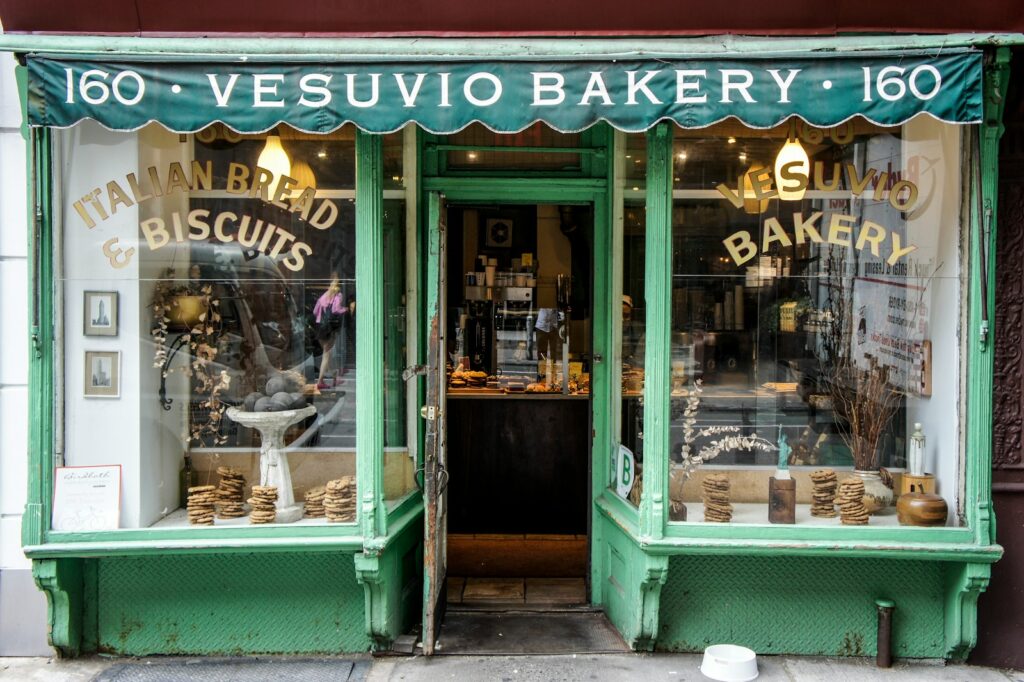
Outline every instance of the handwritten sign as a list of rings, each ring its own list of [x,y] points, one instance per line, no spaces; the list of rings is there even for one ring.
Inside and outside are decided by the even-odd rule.
[[[52,522],[53,530],[66,531],[92,531],[117,529],[119,525],[119,513],[121,469],[120,465],[101,466],[57,467],[55,474],[54,504]]]

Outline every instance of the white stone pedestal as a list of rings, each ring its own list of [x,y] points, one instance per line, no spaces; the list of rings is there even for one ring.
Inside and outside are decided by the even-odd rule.
[[[276,486],[278,494],[276,505],[276,523],[293,523],[302,517],[302,506],[295,502],[287,454],[284,448],[284,432],[292,425],[308,417],[316,412],[316,407],[311,405],[301,409],[272,412],[246,412],[234,407],[228,408],[227,416],[234,421],[245,426],[256,429],[261,433],[260,486]]]

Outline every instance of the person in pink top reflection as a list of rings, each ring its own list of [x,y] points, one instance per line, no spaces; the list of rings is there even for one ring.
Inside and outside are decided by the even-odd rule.
[[[348,312],[341,293],[340,279],[336,273],[332,273],[331,281],[327,289],[316,302],[313,313],[316,326],[316,335],[322,349],[322,357],[317,385],[321,390],[328,387],[325,381],[330,362],[330,357],[336,341],[338,331],[342,325],[343,316]]]

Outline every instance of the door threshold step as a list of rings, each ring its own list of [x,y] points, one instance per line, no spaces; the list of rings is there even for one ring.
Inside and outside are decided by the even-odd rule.
[[[495,603],[447,604],[446,612],[453,613],[547,613],[603,613],[602,608],[587,604],[572,605],[562,604],[540,604],[506,603],[495,602]]]
[[[540,613],[522,612],[455,612],[448,610],[441,627],[435,653],[441,655],[536,655],[625,653],[631,650],[602,612],[544,612]]]

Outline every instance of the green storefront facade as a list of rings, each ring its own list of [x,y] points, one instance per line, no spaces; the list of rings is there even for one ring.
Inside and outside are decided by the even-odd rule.
[[[38,586],[48,595],[51,644],[64,655],[335,653],[388,649],[396,638],[431,620],[444,591],[448,481],[443,450],[466,425],[444,422],[459,391],[444,397],[454,327],[442,311],[447,300],[445,211],[524,206],[580,207],[590,222],[589,348],[579,355],[589,379],[585,542],[587,603],[601,609],[633,650],[696,651],[727,640],[766,654],[874,655],[877,598],[896,602],[892,650],[900,657],[961,659],[976,642],[976,603],[1000,554],[991,503],[992,312],[998,144],[1012,37],[962,35],[928,37],[707,39],[343,40],[3,37],[3,48],[18,52],[31,159],[30,487],[22,537]],[[203,268],[203,281],[222,282],[195,243],[235,248],[212,228],[230,197],[232,145],[259,145],[278,125],[300,131],[282,138],[294,151],[330,138],[343,148],[350,173],[329,187],[320,171],[295,238],[312,269],[322,253],[341,248],[358,306],[347,392],[360,388],[355,405],[318,402],[338,387],[321,388],[310,404],[352,424],[344,445],[294,445],[292,476],[306,488],[333,476],[352,475],[354,518],[341,522],[199,525],[169,522],[188,484],[175,480],[184,450],[191,484],[213,483],[216,467],[257,461],[258,441],[215,430],[193,442],[196,413],[178,415],[194,385],[163,376],[179,407],[160,409],[153,384],[168,365],[146,374],[150,325],[150,282],[172,248]],[[891,509],[862,526],[802,519],[786,525],[740,514],[767,508],[767,482],[784,430],[796,445],[809,402],[763,392],[813,381],[803,369],[823,347],[818,337],[790,341],[779,309],[791,300],[827,310],[826,258],[866,254],[853,279],[867,280],[869,251],[881,264],[878,276],[917,278],[897,285],[929,297],[932,318],[919,328],[937,357],[928,392],[902,386],[893,425],[877,442],[885,467],[901,473],[915,420],[948,428],[928,440],[950,520],[939,528],[899,525]],[[693,428],[734,428],[726,421],[690,422],[686,396],[731,407],[723,387],[735,361],[752,389],[736,437],[768,440],[769,452],[719,465],[733,480],[734,522],[701,522],[697,472],[685,466]],[[740,229],[737,216],[773,213],[782,200],[759,185],[758,146],[800,137],[837,168],[877,168],[872,186],[863,174],[827,189],[806,165],[804,208],[792,228],[780,211]],[[55,530],[55,478],[73,467],[119,465],[121,501],[118,528]],[[78,353],[115,352],[117,400],[102,403],[120,421],[178,418],[171,436],[139,427],[120,461],[95,400],[109,384],[88,367],[83,388]],[[79,339],[79,282],[86,293],[115,288],[122,300],[122,348]],[[296,300],[329,279],[334,264],[301,280],[301,259],[266,235],[250,263],[276,262]],[[623,295],[645,309],[640,386],[623,379]],[[839,445],[794,463],[800,509],[810,502],[809,472],[816,467],[853,468]],[[917,220],[944,236],[918,240],[928,273],[898,270]],[[681,229],[725,208],[729,223],[685,242]],[[756,332],[753,351],[710,351],[742,331],[741,317]],[[170,203],[143,216],[142,202],[170,201],[174,192],[187,197],[177,238]],[[712,176],[717,160],[746,142],[737,175]],[[622,491],[620,445],[626,445],[643,471]],[[117,278],[117,287],[74,260],[88,251]],[[688,184],[686,165],[711,146],[702,183]],[[929,172],[872,162],[921,157],[942,170]],[[937,202],[916,212],[898,182],[908,183]],[[159,175],[166,196],[141,199],[149,166]],[[900,214],[861,213],[854,202],[871,196]],[[275,184],[246,198],[267,205],[287,194]],[[821,445],[851,426],[822,417]],[[103,232],[135,204],[130,232]],[[704,337],[698,369],[675,367]],[[160,444],[185,429],[182,449],[168,456]],[[801,334],[824,328],[827,318],[811,311]],[[270,302],[247,295],[243,318]],[[468,164],[479,152],[497,160],[480,171]],[[531,160],[561,155],[574,160],[546,167]],[[122,143],[128,163],[103,164]],[[344,247],[330,246],[344,226],[350,235]],[[720,266],[690,257],[713,250]],[[167,178],[176,159],[187,178]],[[317,227],[334,210],[339,226]],[[710,301],[693,322],[699,296]],[[732,322],[714,318],[724,303]],[[861,312],[881,298],[852,303]]]

